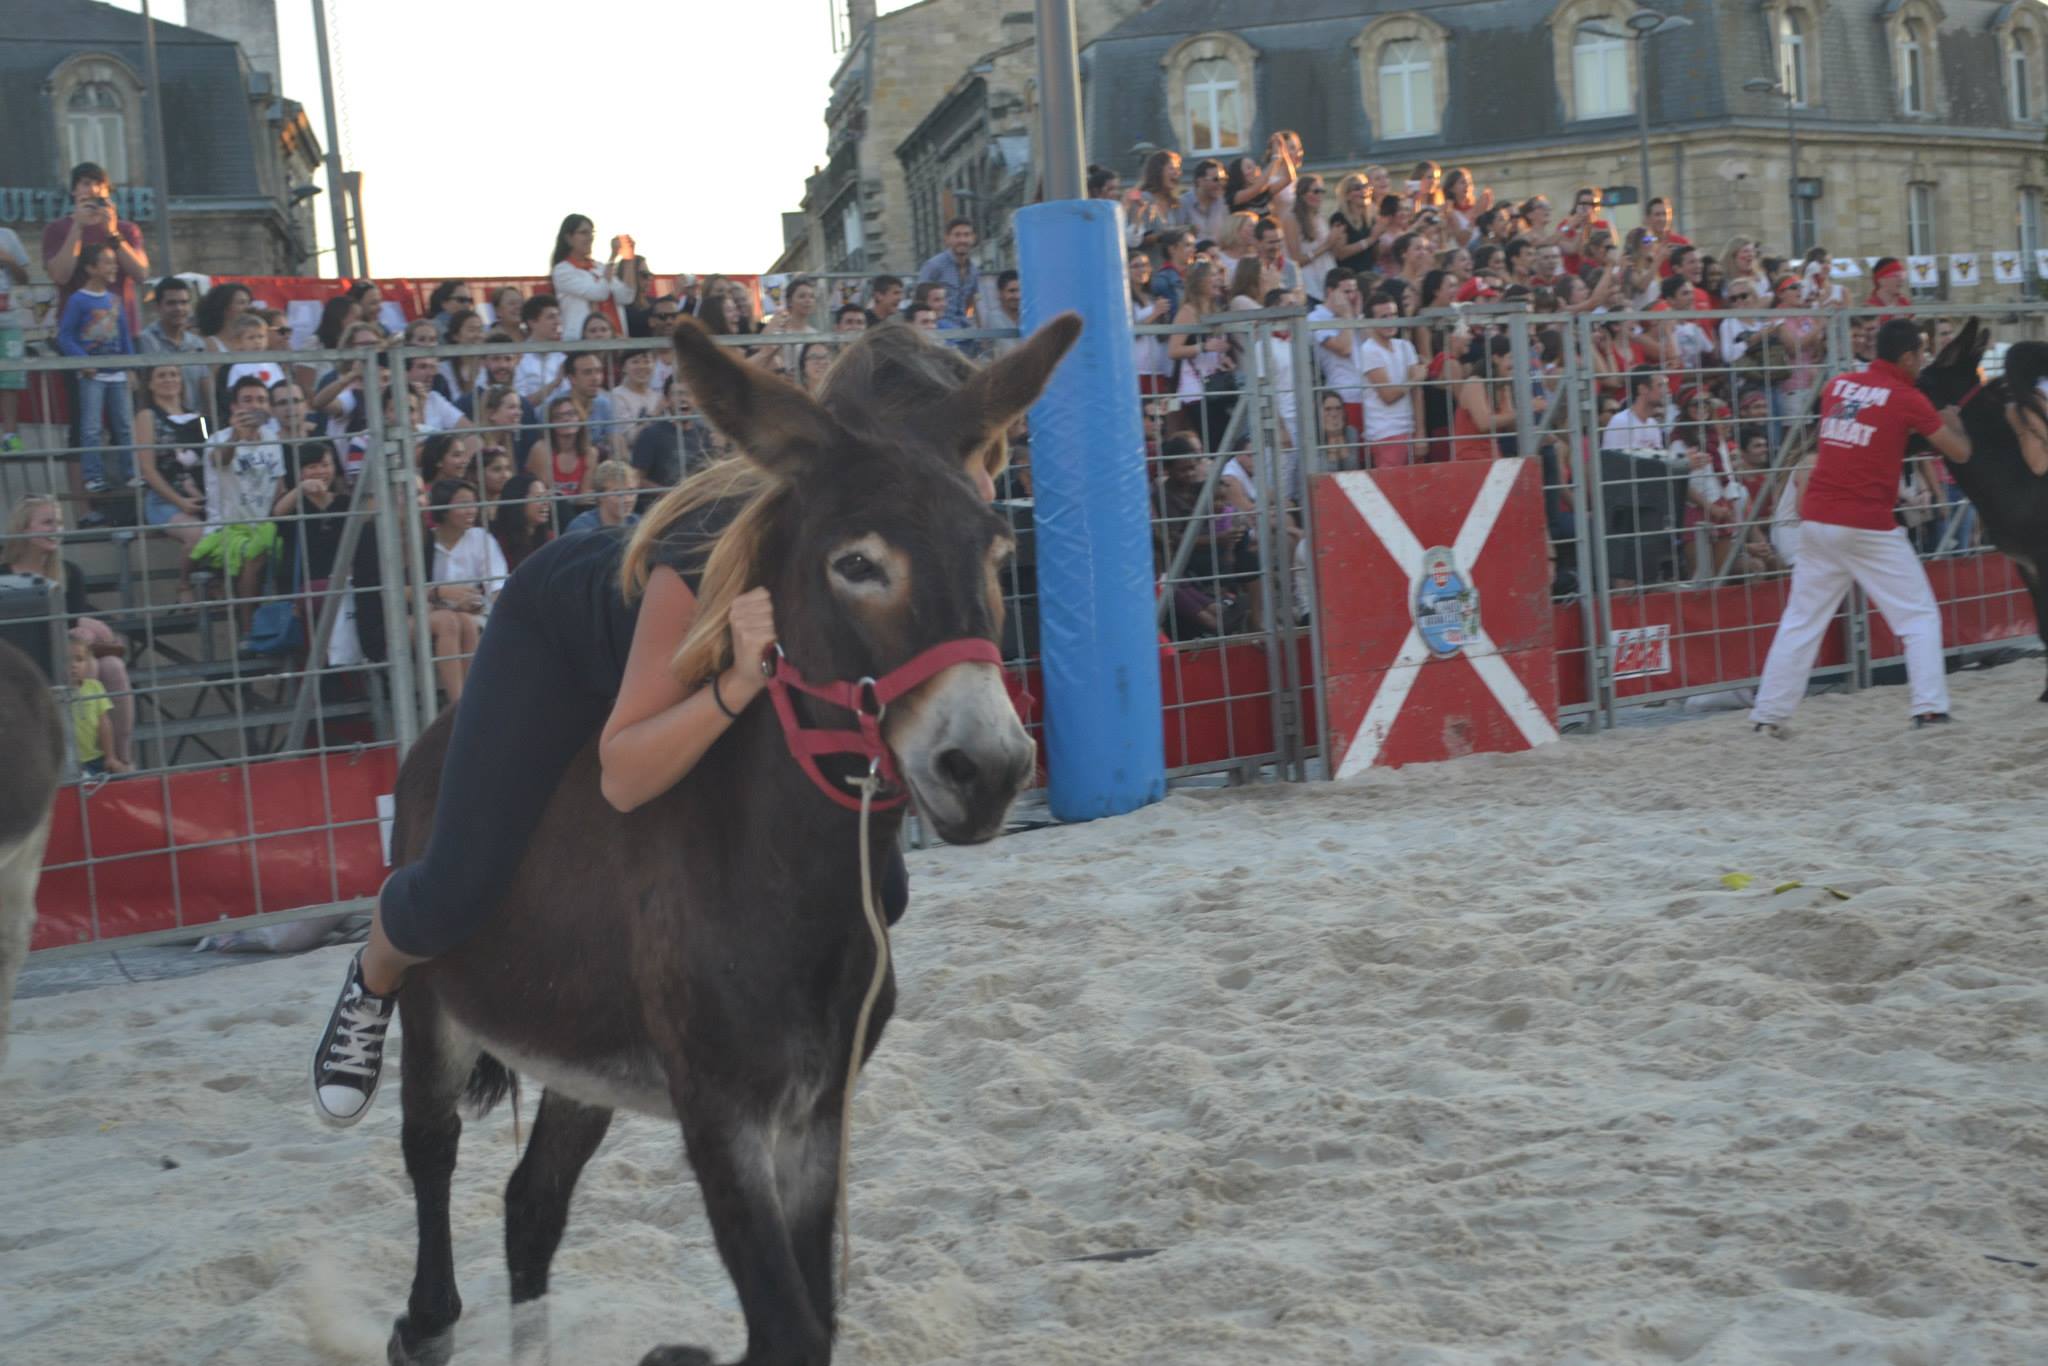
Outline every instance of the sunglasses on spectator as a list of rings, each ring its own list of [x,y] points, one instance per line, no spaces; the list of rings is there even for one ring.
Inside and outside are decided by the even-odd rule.
[[[461,295],[452,296],[450,301],[456,304],[464,306],[470,306],[474,303],[470,296]]]

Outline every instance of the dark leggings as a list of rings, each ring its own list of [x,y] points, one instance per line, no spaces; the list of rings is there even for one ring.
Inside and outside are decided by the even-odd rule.
[[[545,574],[516,573],[499,597],[470,669],[442,769],[433,828],[424,857],[394,872],[379,896],[383,929],[392,946],[410,957],[431,958],[455,948],[477,930],[504,896],[549,799],[575,755],[602,730],[617,694],[598,660],[623,649],[605,640],[583,594],[565,591]],[[908,904],[907,872],[900,851],[893,851],[881,870],[879,889],[887,921],[894,925]],[[621,606],[615,616],[630,640],[630,612]]]

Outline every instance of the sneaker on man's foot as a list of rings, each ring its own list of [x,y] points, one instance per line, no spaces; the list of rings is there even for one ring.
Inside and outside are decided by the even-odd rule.
[[[103,494],[109,492],[112,486],[105,478],[95,477],[85,479],[83,483],[84,491],[90,494]]]
[[[1784,724],[1768,722],[1756,722],[1753,726],[1753,734],[1764,735],[1780,740],[1786,740],[1790,738],[1790,731]]]
[[[1951,716],[1944,712],[1932,712],[1915,715],[1912,722],[1915,729],[1919,729],[1934,725],[1944,725],[1951,724]]]
[[[359,951],[352,959],[348,974],[313,1061],[311,1077],[315,1109],[324,1121],[339,1128],[353,1125],[368,1112],[377,1091],[383,1065],[383,1044],[395,1010],[395,998],[371,994],[363,984]]]

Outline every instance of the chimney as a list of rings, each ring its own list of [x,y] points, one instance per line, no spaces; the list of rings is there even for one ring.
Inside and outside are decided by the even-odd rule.
[[[279,56],[278,30],[275,0],[186,0],[186,26],[236,42],[240,47],[252,71],[268,75],[271,94],[282,92]]]

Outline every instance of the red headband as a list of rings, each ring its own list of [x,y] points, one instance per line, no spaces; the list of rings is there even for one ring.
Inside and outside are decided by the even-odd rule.
[[[1880,280],[1894,276],[1903,275],[1906,270],[1905,263],[1895,259],[1887,263],[1878,266],[1873,273],[1873,280]]]

